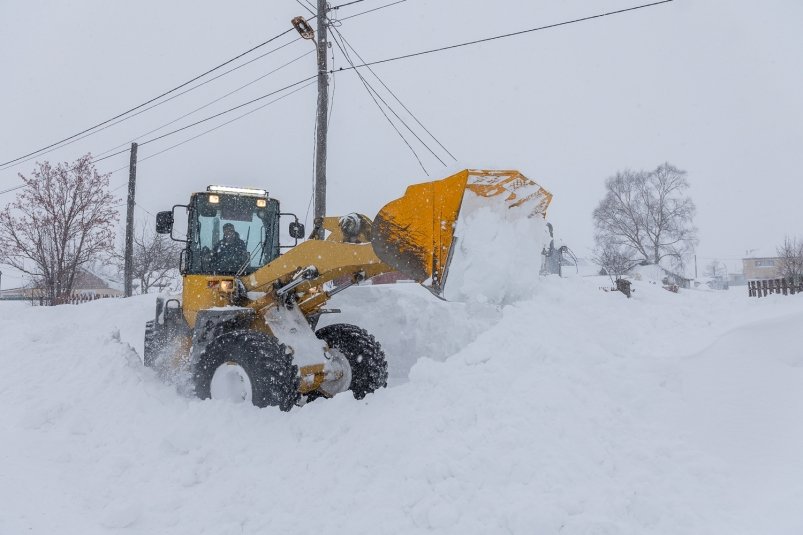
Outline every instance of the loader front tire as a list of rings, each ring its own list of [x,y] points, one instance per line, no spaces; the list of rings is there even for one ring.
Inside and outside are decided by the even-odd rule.
[[[192,373],[196,395],[202,399],[212,398],[212,381],[218,371],[229,365],[245,373],[250,384],[250,400],[257,407],[275,406],[284,411],[289,411],[300,399],[298,368],[293,364],[292,353],[274,337],[266,334],[249,330],[235,330],[220,335],[209,343],[193,366]]]
[[[363,329],[354,325],[346,324],[335,324],[320,328],[315,335],[326,342],[330,347],[338,350],[345,355],[351,367],[352,375],[352,380],[349,388],[356,399],[362,399],[368,394],[387,386],[388,371],[385,355],[380,345],[373,336]]]

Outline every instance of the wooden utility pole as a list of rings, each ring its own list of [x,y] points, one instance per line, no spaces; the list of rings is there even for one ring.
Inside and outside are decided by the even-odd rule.
[[[132,296],[133,269],[133,243],[134,221],[135,192],[136,176],[137,154],[137,143],[132,143],[130,153],[130,164],[128,190],[126,225],[125,257],[124,260],[124,292],[126,297]]]
[[[314,201],[314,217],[317,226],[326,214],[326,171],[327,149],[328,119],[328,75],[327,54],[328,50],[327,25],[327,0],[318,0],[317,5],[318,12],[317,21],[317,43],[318,89],[316,143],[315,180]],[[317,238],[324,239],[324,232],[321,226]]]

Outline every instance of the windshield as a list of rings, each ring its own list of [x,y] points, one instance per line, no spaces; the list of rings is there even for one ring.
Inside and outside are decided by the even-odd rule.
[[[279,252],[278,235],[278,202],[274,200],[248,196],[217,193],[196,194],[190,212],[190,220],[187,273],[210,274],[249,274],[277,257]],[[263,201],[264,207],[258,206],[258,201]]]

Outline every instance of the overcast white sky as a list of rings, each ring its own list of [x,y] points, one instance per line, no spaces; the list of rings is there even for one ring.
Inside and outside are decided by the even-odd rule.
[[[422,148],[418,150],[433,180],[463,167],[517,168],[555,194],[549,218],[570,247],[585,256],[593,245],[591,212],[603,195],[603,180],[620,168],[652,168],[666,160],[688,171],[698,211],[700,265],[715,257],[736,260],[749,249],[772,251],[785,234],[803,235],[803,98],[803,1],[678,0],[668,5],[374,67],[378,74],[460,160],[446,170]],[[307,13],[293,0],[223,2],[142,0],[136,4],[98,0],[73,2],[0,0],[0,63],[4,79],[0,89],[0,161],[6,161],[74,133],[151,98],[287,28],[291,17]],[[213,183],[266,186],[288,211],[305,214],[310,196],[315,94],[313,86],[217,131],[139,164],[138,201],[152,213],[185,201],[190,193]],[[412,0],[343,22],[340,31],[368,61],[637,5],[639,0]],[[407,184],[429,179],[369,99],[353,72],[337,74],[330,135],[328,213],[360,211],[372,217],[384,203],[400,195]],[[298,41],[202,88],[42,158],[63,161],[112,148],[196,108],[312,49],[310,41]],[[181,126],[314,74],[313,54],[172,126]],[[202,127],[140,148],[140,159],[206,129]],[[17,171],[30,172],[34,161],[0,172],[0,189],[18,184]],[[341,9],[341,18],[381,5],[390,0],[369,0]],[[127,154],[98,163],[100,170],[111,171],[127,165]],[[126,171],[112,175],[113,188],[126,182]],[[0,207],[13,200],[13,193],[0,196]],[[335,66],[345,63],[335,48]]]

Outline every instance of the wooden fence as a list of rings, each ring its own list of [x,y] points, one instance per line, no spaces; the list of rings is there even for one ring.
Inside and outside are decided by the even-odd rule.
[[[774,294],[793,295],[797,293],[803,293],[803,280],[795,281],[791,279],[774,279],[770,280],[749,281],[748,284],[749,297],[765,297],[770,294]]]
[[[99,299],[112,298],[119,298],[123,296],[119,295],[100,294],[92,293],[75,293],[67,297],[57,299],[55,304],[59,305],[66,304],[71,304],[76,305],[94,301]],[[46,297],[34,297],[30,299],[34,306],[48,306],[51,304],[51,300]]]

